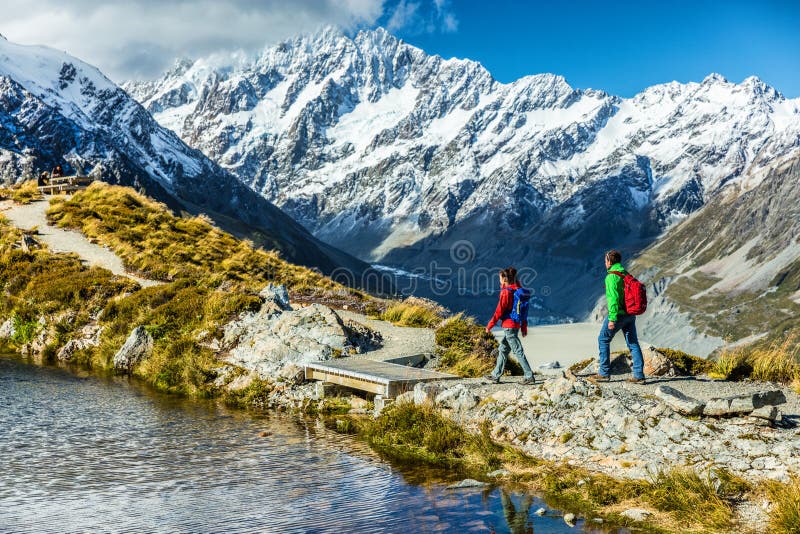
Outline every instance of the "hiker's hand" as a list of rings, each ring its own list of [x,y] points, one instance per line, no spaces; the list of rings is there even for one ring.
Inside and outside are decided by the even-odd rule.
[[[487,326],[485,329],[486,333],[492,334],[491,333],[491,327]]]
[[[608,325],[608,329],[610,330],[614,330],[616,325],[614,321],[609,321]]]
[[[523,338],[527,336],[527,330],[523,331],[522,332],[521,334]]]

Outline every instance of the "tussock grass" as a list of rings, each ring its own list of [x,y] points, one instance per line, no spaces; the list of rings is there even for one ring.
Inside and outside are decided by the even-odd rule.
[[[452,420],[442,415],[439,410],[429,405],[417,405],[410,403],[400,403],[387,408],[375,420],[359,420],[359,434],[364,437],[371,446],[381,453],[394,459],[410,462],[446,466],[455,466],[463,464],[467,453],[465,449],[469,439],[467,432]]]
[[[402,301],[390,304],[380,316],[381,319],[403,326],[433,328],[440,324],[446,315],[446,310],[437,304],[425,299],[410,297]]]
[[[35,201],[43,199],[43,195],[39,191],[36,180],[30,180],[14,186],[3,191],[2,196],[10,199],[19,204],[28,204]]]
[[[731,349],[723,352],[718,358],[709,374],[713,377],[734,380],[749,378],[756,380],[776,382],[791,384],[795,387],[800,383],[800,335],[795,332],[789,334],[782,340]]]
[[[729,532],[735,527],[733,506],[743,493],[752,490],[747,482],[723,469],[715,470],[702,475],[687,468],[679,468],[659,473],[648,480],[621,480],[575,466],[533,458],[511,447],[495,443],[491,437],[489,424],[485,421],[476,432],[469,432],[432,406],[403,403],[389,407],[376,419],[354,419],[347,427],[349,433],[353,427],[377,450],[390,459],[456,468],[478,478],[486,471],[504,467],[512,473],[512,480],[544,495],[545,500],[552,506],[589,517],[604,517],[613,524],[632,525],[620,512],[631,507],[641,507],[651,510],[654,514],[651,520],[635,526],[656,532]]]
[[[174,281],[185,277],[214,288],[225,282],[230,290],[258,290],[269,282],[282,283],[293,291],[348,290],[311,269],[291,264],[281,259],[277,252],[257,249],[248,241],[239,239],[213,226],[206,217],[176,217],[162,204],[152,201],[128,188],[96,182],[70,199],[54,199],[48,213],[49,220],[58,226],[75,229],[109,247],[122,258],[127,268],[145,277],[165,281]]]
[[[709,360],[683,352],[679,350],[667,348],[657,348],[656,350],[667,358],[674,365],[676,369],[681,375],[690,376],[706,373],[713,369],[714,363]]]
[[[670,471],[658,473],[648,487],[643,497],[658,510],[670,513],[676,521],[688,528],[692,525],[701,525],[710,531],[724,531],[732,526],[733,520],[730,503],[725,494],[729,489],[722,481],[718,486],[710,476],[702,477],[694,471],[687,469],[675,469]],[[733,480],[733,477],[726,475],[726,479]]]
[[[769,520],[770,532],[777,534],[794,534],[800,532],[800,477],[795,475],[787,482],[768,481],[762,484],[762,489],[772,506],[769,512]]]
[[[486,332],[484,326],[477,324],[472,317],[467,317],[460,313],[445,320],[436,330],[435,339],[440,360],[440,371],[451,373],[464,377],[480,377],[492,371],[496,363],[497,342],[493,335]],[[513,374],[522,374],[522,369],[512,357],[507,362],[506,369]]]
[[[800,355],[800,335],[796,333],[788,335],[783,341],[777,341],[765,346],[756,347],[747,355],[752,367],[751,378],[758,380],[778,382],[793,382],[800,379],[800,364],[797,359]]]

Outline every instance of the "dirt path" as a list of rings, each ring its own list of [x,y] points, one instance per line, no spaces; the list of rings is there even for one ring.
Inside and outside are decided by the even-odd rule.
[[[374,360],[384,361],[416,354],[434,354],[435,348],[434,330],[427,328],[417,328],[397,326],[385,321],[370,318],[364,315],[345,310],[335,310],[344,319],[349,319],[362,324],[376,331],[380,332],[383,337],[383,345],[380,349],[366,353],[362,357]]]
[[[26,205],[17,205],[10,201],[0,202],[0,214],[4,215],[14,226],[27,231],[37,226],[38,232],[36,238],[45,244],[54,252],[69,252],[77,254],[87,265],[102,267],[117,275],[125,276],[145,287],[162,284],[161,282],[145,279],[127,272],[121,259],[110,250],[100,245],[92,243],[82,234],[78,232],[62,229],[48,224],[45,213],[50,203],[46,200],[31,203]]]

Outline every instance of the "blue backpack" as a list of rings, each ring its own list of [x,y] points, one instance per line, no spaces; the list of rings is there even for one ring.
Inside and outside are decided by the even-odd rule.
[[[505,288],[505,289],[513,292],[514,299],[511,310],[507,317],[516,322],[521,324],[527,321],[528,315],[529,305],[531,297],[531,291],[521,287],[516,290],[512,288]]]

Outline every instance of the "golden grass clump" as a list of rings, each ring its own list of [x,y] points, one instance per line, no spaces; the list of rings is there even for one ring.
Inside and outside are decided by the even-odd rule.
[[[795,388],[800,382],[800,345],[798,345],[798,333],[788,334],[782,341],[776,341],[731,349],[723,352],[718,358],[708,375],[715,378],[734,380],[746,378],[757,380],[792,384]]]
[[[7,192],[8,196],[16,203],[21,204],[28,204],[34,201],[43,199],[43,195],[39,191],[36,180],[30,180],[11,187]]]
[[[465,377],[479,377],[491,372],[496,363],[497,342],[493,335],[485,331],[485,327],[476,323],[474,318],[465,316],[461,312],[445,320],[436,330],[435,338],[440,364],[439,370]],[[507,370],[513,374],[522,374],[522,369],[516,361],[511,358],[507,361]]]
[[[410,297],[404,300],[390,304],[387,308],[380,316],[381,319],[403,326],[431,328],[435,327],[441,323],[448,311],[435,303],[426,299]]]
[[[792,534],[800,532],[800,477],[793,475],[788,482],[768,481],[763,483],[762,487],[772,506],[769,512],[769,524],[771,533],[780,534]]]

